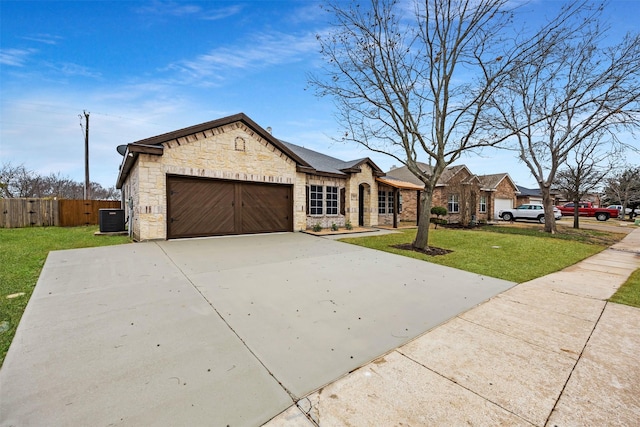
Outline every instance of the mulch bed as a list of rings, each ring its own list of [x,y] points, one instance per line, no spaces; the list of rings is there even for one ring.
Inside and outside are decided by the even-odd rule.
[[[449,253],[454,252],[453,251],[436,247],[430,246],[424,249],[421,249],[413,247],[412,244],[400,244],[398,245],[392,245],[392,247],[403,250],[407,250],[417,252],[431,256],[445,255]]]

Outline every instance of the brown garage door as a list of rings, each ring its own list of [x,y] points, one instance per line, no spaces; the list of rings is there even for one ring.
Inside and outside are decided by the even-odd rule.
[[[288,231],[293,231],[293,211],[292,186],[194,178],[190,177],[167,176],[167,212],[167,238],[174,238]]]

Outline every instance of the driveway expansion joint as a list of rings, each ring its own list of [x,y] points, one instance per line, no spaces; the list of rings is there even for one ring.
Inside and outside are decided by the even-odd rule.
[[[208,300],[201,290],[176,263],[163,248],[155,242],[154,242],[167,257],[176,268],[178,269],[185,279],[206,302],[214,311],[221,320],[238,339],[247,350],[264,368],[268,373],[291,398],[294,403],[296,400],[296,396],[289,390],[284,385],[271,371],[265,364],[249,346],[246,342],[230,324],[213,304],[212,302]]]

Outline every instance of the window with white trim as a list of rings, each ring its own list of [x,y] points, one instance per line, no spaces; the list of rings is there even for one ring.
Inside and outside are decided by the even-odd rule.
[[[449,197],[448,205],[448,209],[449,213],[458,213],[459,211],[459,198],[458,194],[451,194]]]
[[[315,185],[310,185],[310,201],[309,199],[310,212],[309,210],[310,215],[323,215],[323,187]]]
[[[388,200],[387,213],[391,213],[390,214],[394,212],[394,195],[393,191],[390,191],[386,194],[388,194]]]
[[[326,186],[326,215],[338,215],[338,187],[334,187]]]
[[[378,210],[379,214],[385,214],[386,212],[386,192],[384,191],[378,191]]]
[[[487,197],[485,196],[480,196],[479,208],[479,212],[482,213],[486,213],[487,211]]]

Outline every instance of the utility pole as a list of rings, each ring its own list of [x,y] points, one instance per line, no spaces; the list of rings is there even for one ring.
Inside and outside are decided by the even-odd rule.
[[[85,129],[85,173],[84,196],[84,200],[90,199],[90,190],[89,167],[89,112],[83,111],[85,122],[84,131]],[[81,121],[83,116],[80,116]],[[82,128],[82,122],[81,125]]]

